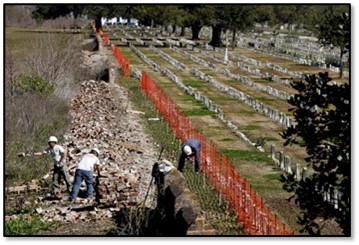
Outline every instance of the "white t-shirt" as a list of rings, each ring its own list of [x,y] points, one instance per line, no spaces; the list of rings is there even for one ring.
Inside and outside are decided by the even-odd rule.
[[[99,165],[100,163],[99,159],[93,154],[89,153],[84,155],[83,155],[81,159],[77,168],[78,169],[84,170],[87,171],[92,171],[94,166],[95,165]]]
[[[55,165],[58,164],[61,158],[61,153],[64,153],[65,151],[63,147],[59,145],[55,145],[53,148],[49,147],[47,147],[44,151],[48,154],[50,154],[53,159]]]

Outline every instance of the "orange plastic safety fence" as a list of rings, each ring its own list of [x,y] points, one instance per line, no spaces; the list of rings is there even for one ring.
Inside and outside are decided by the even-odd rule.
[[[141,88],[151,101],[155,104],[157,109],[166,120],[178,138],[183,142],[189,138],[196,138],[200,140],[201,146],[201,168],[203,172],[217,191],[226,198],[229,203],[231,203],[238,216],[239,220],[248,234],[253,235],[292,235],[295,233],[290,230],[271,213],[269,209],[264,206],[262,200],[250,186],[247,179],[241,177],[239,173],[235,170],[234,166],[228,158],[217,151],[213,142],[207,139],[195,128],[191,125],[189,119],[183,115],[175,104],[157,85],[145,72],[142,72],[142,78],[140,82]]]
[[[113,54],[116,59],[117,60],[119,65],[122,67],[124,76],[127,77],[129,77],[130,73],[130,63],[127,57],[126,57],[122,54],[121,54],[120,50],[117,45],[113,44],[112,43],[112,48]],[[101,30],[103,29],[99,29],[98,33],[103,40],[103,42],[107,45],[111,44],[110,43],[108,36]]]

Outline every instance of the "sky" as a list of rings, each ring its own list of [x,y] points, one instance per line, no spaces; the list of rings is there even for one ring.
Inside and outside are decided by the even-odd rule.
[[[263,242],[277,245],[282,244],[315,244],[319,242],[324,242],[328,245],[342,243],[354,243],[358,242],[359,231],[358,227],[357,194],[356,189],[358,182],[355,177],[358,175],[358,169],[355,165],[357,157],[358,148],[356,144],[358,137],[358,132],[354,126],[357,122],[358,110],[358,101],[354,96],[359,87],[354,83],[357,73],[351,72],[351,83],[352,95],[351,99],[352,107],[352,120],[351,124],[352,134],[351,141],[352,148],[351,152],[352,172],[352,238],[324,237],[317,238],[299,237],[290,238],[284,237],[277,238],[273,237],[262,238],[258,237],[230,237],[226,238],[220,237],[180,238],[160,238],[156,237],[152,238],[92,238],[80,237],[74,238],[68,237],[64,238],[56,237],[41,238],[43,237],[11,238],[3,238],[3,209],[1,208],[1,220],[0,227],[1,237],[0,239],[1,243],[12,244],[22,243],[39,245],[44,244],[48,245],[50,241],[53,244],[77,244],[83,240],[87,244],[99,244],[99,242],[104,241],[108,244],[118,244],[124,242],[128,242],[138,244],[146,243],[146,245],[153,244],[178,244],[189,243],[193,244],[202,243],[209,243],[218,244],[218,242],[224,242],[227,244],[237,244],[241,243],[262,244]],[[356,14],[359,3],[353,0],[347,1],[264,1],[227,1],[223,2],[207,0],[209,1],[196,1],[196,3],[279,3],[288,4],[293,3],[302,4],[306,3],[311,4],[318,3],[322,4],[329,3],[351,3],[352,36],[351,45],[352,50],[351,63],[354,71],[358,68],[357,58],[358,52],[354,45],[358,39],[356,30],[354,28],[359,26],[357,14]],[[0,155],[4,163],[3,151],[4,153],[4,133],[3,120],[0,121],[3,129],[0,133]],[[135,1],[135,3],[192,3],[192,1]],[[127,1],[106,1],[103,3],[134,3]],[[48,1],[28,1],[27,3],[51,3]],[[76,1],[76,3],[102,3],[104,2],[82,1]],[[1,198],[3,196],[3,179],[0,183]],[[4,41],[4,28],[2,24],[1,40]],[[73,1],[56,1],[56,3],[73,3]],[[4,109],[2,105],[0,108],[1,115],[4,115]],[[9,1],[3,3],[23,3],[25,2]],[[3,5],[1,5],[1,18],[3,21]],[[3,176],[3,164],[0,164],[1,175]],[[0,85],[0,91],[3,91],[3,81]],[[4,77],[3,71],[4,67],[2,65],[1,74]],[[3,42],[0,46],[3,55]],[[4,94],[0,92],[2,102]]]

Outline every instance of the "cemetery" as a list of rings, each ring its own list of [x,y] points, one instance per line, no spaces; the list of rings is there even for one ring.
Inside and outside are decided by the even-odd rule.
[[[250,5],[207,6],[208,5],[117,5],[112,9],[104,5],[76,8],[70,4],[72,25],[81,17],[82,25],[80,32],[68,33],[78,43],[65,45],[69,57],[61,66],[71,65],[74,69],[68,76],[78,84],[68,85],[67,79],[49,80],[50,89],[40,91],[65,100],[69,116],[63,124],[56,121],[46,129],[36,126],[32,139],[41,140],[45,132],[57,131],[69,157],[67,164],[70,181],[75,181],[81,154],[92,154],[89,148],[98,147],[101,153],[97,155],[103,165],[93,173],[95,198],[85,197],[85,185],[81,185],[79,198],[66,200],[65,185],[50,193],[52,173],[21,182],[11,181],[6,184],[6,229],[12,230],[11,224],[36,216],[49,223],[61,222],[64,226],[77,223],[89,227],[91,222],[107,223],[103,229],[95,232],[112,236],[251,236],[350,235],[350,193],[348,194],[350,166],[350,142],[344,142],[350,131],[350,71],[350,49],[346,43],[350,38],[348,14],[344,12],[334,16],[340,24],[334,34],[343,39],[330,39],[333,33],[317,32],[308,23],[320,20],[283,20],[271,22],[265,11],[286,10],[286,5],[262,6],[254,10]],[[38,93],[19,75],[19,82],[14,80],[16,55],[8,51],[6,100],[15,108],[15,101],[29,98],[27,92]],[[13,177],[19,163],[33,164],[37,161],[26,158],[36,155],[35,150],[14,154],[15,149],[24,149],[25,144],[16,143],[11,137],[11,158],[7,151],[6,178]],[[187,139],[195,139],[199,141],[200,171],[183,148]],[[31,125],[28,113],[23,112],[15,125],[16,116],[6,108],[11,127],[15,128],[26,120]],[[330,16],[331,7],[318,8],[299,4],[290,11],[306,9],[314,15],[322,11]],[[209,13],[223,14],[221,10],[234,18],[232,23],[225,17],[214,20]],[[51,86],[62,85],[68,89],[52,95]],[[188,155],[184,169],[178,163],[179,153]],[[37,207],[24,215],[10,208],[13,202],[21,211]],[[46,9],[34,7],[39,15],[46,19]],[[36,234],[47,235],[54,231],[54,227],[49,230],[40,231]],[[73,234],[91,234],[87,227]],[[9,28],[6,33],[18,33],[17,29]],[[71,234],[60,227],[58,234]],[[191,14],[191,19],[176,19],[177,14],[185,18]],[[50,50],[46,54],[56,57],[56,51]],[[199,18],[206,19],[210,19],[202,22],[190,22]],[[61,30],[52,32],[62,35],[67,34]],[[61,131],[50,128],[63,125]],[[58,68],[62,77],[67,72]],[[56,69],[49,66],[47,73]]]

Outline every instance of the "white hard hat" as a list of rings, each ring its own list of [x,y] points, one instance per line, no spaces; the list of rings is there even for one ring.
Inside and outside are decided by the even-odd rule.
[[[56,142],[57,144],[58,141],[56,137],[54,136],[50,136],[49,140],[47,141],[50,142]]]
[[[187,156],[192,154],[192,150],[190,146],[187,145],[183,147],[183,151]]]
[[[95,147],[95,148],[92,149],[92,151],[96,152],[99,156],[100,152],[99,149]]]

